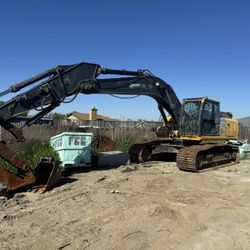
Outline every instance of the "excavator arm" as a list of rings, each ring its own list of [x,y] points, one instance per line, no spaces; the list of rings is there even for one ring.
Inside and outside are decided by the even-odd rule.
[[[14,93],[22,89],[40,81],[36,86],[5,103],[0,108],[0,125],[11,132],[12,127],[11,122],[18,116],[31,110],[40,108],[42,110],[28,121],[26,125],[30,125],[36,120],[42,117],[65,101],[67,103],[66,98],[80,93],[87,94],[113,94],[136,95],[145,95],[153,98],[157,101],[161,114],[164,108],[172,117],[178,125],[179,120],[181,104],[171,86],[159,78],[154,76],[146,70],[131,71],[121,70],[115,70],[103,68],[96,64],[82,63],[79,64],[56,67],[29,79],[20,83],[13,85],[7,90],[0,93],[0,97],[8,93]],[[97,78],[103,74],[123,75],[127,77],[101,79]]]
[[[0,125],[10,132],[18,141],[24,139],[21,129],[16,127],[12,124],[16,117],[31,110],[41,110],[27,121],[26,125],[30,125],[60,105],[61,103],[68,102],[68,97],[75,98],[79,93],[86,94],[111,94],[134,95],[143,95],[151,97],[156,100],[160,112],[165,122],[167,122],[164,110],[166,110],[172,117],[176,124],[179,124],[181,104],[171,86],[159,78],[153,75],[148,70],[140,70],[134,71],[107,69],[96,64],[84,63],[58,66],[19,83],[13,85],[8,89],[0,93],[0,97],[10,93],[15,93],[24,90],[23,92],[0,106]],[[18,188],[35,182],[38,178],[32,169],[13,152],[12,152],[2,143],[0,143],[0,157],[19,169],[21,173],[18,177],[11,189]],[[5,176],[8,183],[15,178],[0,167],[0,182],[2,182],[1,177]],[[100,78],[101,75],[119,75],[119,78]]]
[[[0,93],[1,96],[11,93],[15,93],[31,85],[36,83],[36,86],[18,95],[2,105],[0,108],[0,125],[13,134],[19,140],[23,139],[21,131],[14,127],[11,123],[16,117],[30,110],[36,109],[40,109],[41,111],[27,121],[27,125],[31,125],[36,120],[42,117],[58,106],[69,96],[79,93],[79,89],[83,81],[87,79],[95,79],[99,65],[82,63],[81,64],[62,66],[58,66],[31,78],[17,84],[12,85],[9,89]]]

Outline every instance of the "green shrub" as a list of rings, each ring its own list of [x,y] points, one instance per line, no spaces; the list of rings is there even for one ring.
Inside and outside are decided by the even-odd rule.
[[[129,149],[133,144],[132,142],[127,139],[117,139],[116,142],[116,148],[118,151],[122,151],[122,152],[126,153],[130,150]]]
[[[14,174],[17,174],[18,172],[18,170],[9,163],[4,160],[1,158],[0,159],[0,165],[2,165],[5,169]]]
[[[19,156],[29,164],[32,168],[36,167],[37,163],[39,162],[41,157],[52,157],[56,160],[59,160],[59,156],[58,154],[50,144],[49,141],[36,140],[32,140],[23,148],[18,152]]]

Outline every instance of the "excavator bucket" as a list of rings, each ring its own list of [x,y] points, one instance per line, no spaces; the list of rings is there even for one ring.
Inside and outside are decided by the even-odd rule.
[[[61,177],[61,169],[59,166],[58,162],[51,159],[47,159],[43,158],[38,164],[33,173],[29,171],[23,173],[23,175],[18,174],[14,174],[8,171],[0,164],[0,195],[4,195],[8,192],[17,190],[21,188],[30,186],[32,190],[40,191],[41,192],[45,192],[51,190],[59,181]]]
[[[30,187],[38,189],[44,192],[52,189],[55,185],[60,179],[61,175],[61,168],[59,167],[59,163],[52,158],[43,157],[38,164],[34,170],[14,152],[7,148],[4,143],[0,142],[0,155],[3,160],[13,166],[14,171],[6,170],[4,166],[0,164],[0,195],[11,191],[15,191],[21,188],[26,187]]]
[[[20,171],[18,174],[14,174],[8,171],[1,165],[0,166],[0,183],[2,183],[6,187],[8,191],[11,191],[24,187],[35,183],[36,179],[33,173],[27,170],[28,171]]]
[[[45,192],[51,190],[60,180],[62,174],[61,169],[59,165],[59,162],[54,160],[53,158],[43,157],[42,157],[40,161],[34,170],[36,179],[35,185],[33,189],[37,188],[43,192]]]
[[[0,155],[3,161],[7,162],[11,167],[12,165],[15,173],[13,173],[7,170],[0,163],[0,184],[1,182],[3,186],[6,186],[7,191],[12,191],[29,185],[34,184],[36,180],[33,170],[29,167],[27,163],[21,159],[18,155],[7,147],[6,147],[5,143],[1,142],[0,143]]]

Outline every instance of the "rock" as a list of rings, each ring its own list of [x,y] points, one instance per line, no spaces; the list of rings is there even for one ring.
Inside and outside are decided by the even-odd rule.
[[[58,250],[64,249],[65,248],[71,245],[71,243],[67,243],[65,244],[61,245],[63,246],[58,247]]]
[[[127,173],[131,172],[136,171],[138,170],[138,166],[134,165],[135,166],[131,165],[133,166],[128,166],[122,169],[121,172],[123,173]]]
[[[6,216],[7,215],[3,212],[0,212],[0,221],[4,220]]]
[[[117,194],[121,192],[118,190],[110,190],[110,193],[117,193]]]
[[[161,173],[164,174],[168,174],[173,173],[173,171],[169,170],[165,170]]]
[[[152,164],[148,163],[144,163],[143,166],[145,168],[151,168],[152,166]]]
[[[106,179],[108,177],[104,176],[102,177],[98,179],[97,178],[97,182],[100,182]]]

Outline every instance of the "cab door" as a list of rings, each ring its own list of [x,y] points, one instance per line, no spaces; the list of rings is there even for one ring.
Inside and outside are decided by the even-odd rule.
[[[204,103],[201,116],[200,130],[202,136],[214,136],[219,135],[220,125],[220,109],[219,102],[214,101],[207,99]]]

